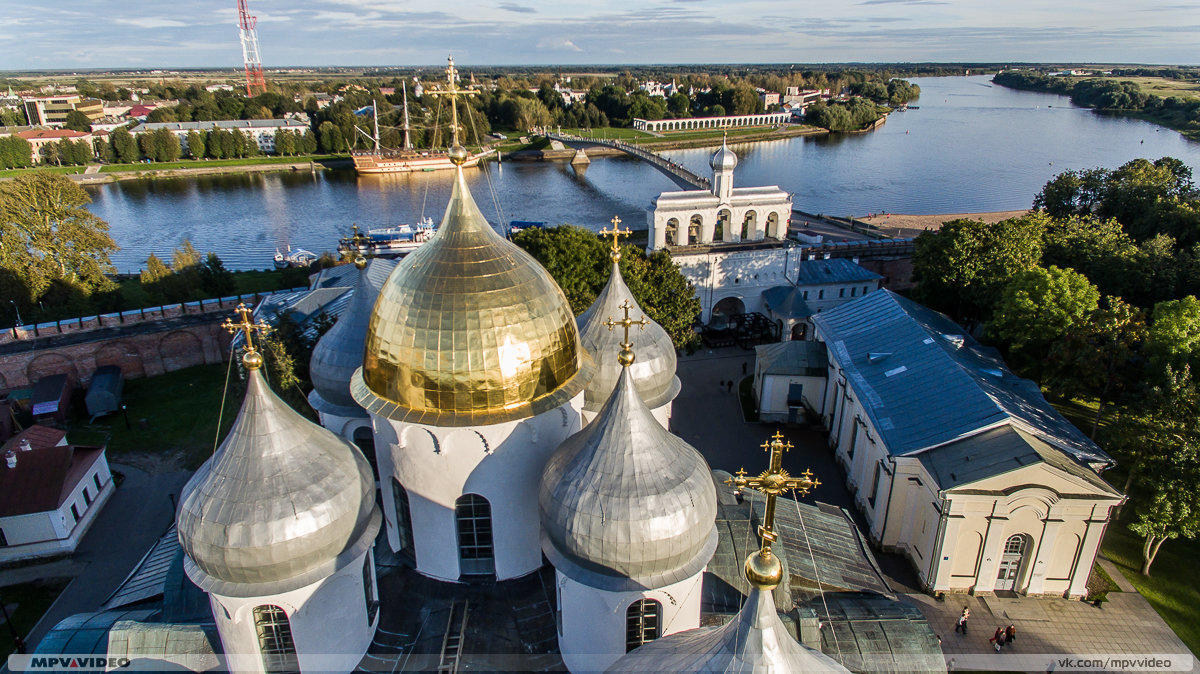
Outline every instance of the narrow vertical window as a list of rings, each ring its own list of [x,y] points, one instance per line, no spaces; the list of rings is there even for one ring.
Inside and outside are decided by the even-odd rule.
[[[410,560],[415,560],[415,547],[410,503],[406,490],[396,479],[392,477],[393,499],[397,528],[397,535],[399,542],[399,552]]]
[[[267,674],[287,674],[299,672],[297,656],[288,618],[283,609],[272,605],[266,605],[253,608],[253,616],[260,649],[263,659],[264,669]]]
[[[495,577],[495,569],[492,521],[489,502],[482,496],[475,494],[465,494],[456,501],[456,515],[461,576]]]
[[[372,565],[372,559],[370,553],[364,558],[363,571],[363,578],[367,615],[368,625],[373,624],[378,613],[379,605],[377,590],[373,582]]]
[[[626,652],[632,651],[640,646],[661,636],[662,607],[660,602],[650,599],[644,599],[633,602],[627,609],[627,635]]]

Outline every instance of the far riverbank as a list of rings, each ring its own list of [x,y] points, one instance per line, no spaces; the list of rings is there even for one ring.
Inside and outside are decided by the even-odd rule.
[[[981,220],[990,224],[1028,214],[1029,210],[1010,210],[989,212],[921,215],[913,214],[874,214],[864,217],[855,217],[856,221],[870,224],[878,228],[881,233],[897,238],[907,238],[914,237],[925,231],[940,229],[944,223],[960,219]]]

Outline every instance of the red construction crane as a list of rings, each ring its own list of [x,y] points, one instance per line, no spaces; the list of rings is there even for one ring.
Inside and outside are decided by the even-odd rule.
[[[266,88],[259,51],[256,27],[257,18],[248,12],[246,0],[238,0],[239,24],[245,71],[247,96],[252,97],[266,92]]]

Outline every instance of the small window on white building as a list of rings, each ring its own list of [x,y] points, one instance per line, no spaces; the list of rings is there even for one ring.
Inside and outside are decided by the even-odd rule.
[[[843,287],[844,288],[839,288],[839,298],[843,298],[845,295],[845,288]]]
[[[661,603],[652,599],[643,599],[634,602],[627,608],[627,640],[626,649],[627,653],[650,641],[656,639],[661,635],[662,607]]]
[[[98,495],[103,489],[103,487],[98,472],[93,475],[93,480],[97,490]]]
[[[808,290],[804,290],[803,293],[803,299],[807,301],[809,293]]]
[[[78,523],[80,516],[78,511],[77,504],[72,504],[70,510],[73,517],[73,521],[72,525]]]
[[[90,506],[92,502],[92,499],[88,488],[84,486],[82,494],[85,502],[85,506]]]
[[[287,615],[282,608],[270,604],[253,608],[253,615],[265,672],[269,674],[278,674],[299,672],[295,646]]]
[[[847,453],[848,460],[853,460],[859,429],[859,421],[857,416],[852,423],[852,433],[849,447]]]
[[[818,299],[823,299],[824,293],[824,289],[819,289],[818,294]]]
[[[363,577],[368,625],[374,624],[378,612],[380,603],[377,597],[377,592],[373,582],[371,563],[371,556],[369,553],[364,560],[363,573]]]
[[[9,546],[8,544],[4,531],[0,528],[0,548]]]
[[[856,296],[857,288],[855,287],[851,287],[851,297],[855,297]]]
[[[877,462],[875,465],[873,481],[871,492],[868,501],[873,508],[875,507],[875,502],[878,494],[881,477],[881,465]]]

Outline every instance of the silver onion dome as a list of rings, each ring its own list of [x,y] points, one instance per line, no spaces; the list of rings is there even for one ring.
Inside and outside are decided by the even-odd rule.
[[[188,576],[203,590],[229,596],[254,596],[290,591],[320,580],[359,557],[372,543],[382,520],[374,498],[374,480],[369,464],[358,449],[298,414],[270,391],[257,368],[262,359],[245,360],[250,369],[246,394],[239,414],[223,443],[192,477],[182,491],[177,514],[177,526]]]
[[[585,389],[584,409],[594,412],[601,408],[614,390],[622,370],[618,358],[622,333],[608,328],[606,319],[622,315],[622,303],[629,301],[631,315],[645,315],[622,278],[618,263],[614,261],[610,280],[590,307],[577,317],[581,343],[592,356],[595,366],[595,374]],[[660,325],[650,320],[643,329],[631,332],[630,341],[637,357],[630,367],[636,389],[649,408],[655,409],[672,401],[680,391],[680,382],[676,375],[677,357],[671,338]]]
[[[755,587],[741,609],[726,625],[688,630],[665,636],[650,642],[621,657],[609,668],[608,672],[700,672],[743,673],[792,672],[848,672],[846,668],[824,654],[798,643],[790,634],[778,616],[769,588]]]
[[[563,442],[545,466],[539,490],[539,506],[543,531],[542,549],[558,571],[588,586],[614,591],[661,587],[699,573],[711,558],[716,546],[716,494],[708,466],[696,450],[661,426],[636,391],[630,368],[624,368],[615,390],[592,423]]]
[[[732,170],[738,165],[738,157],[727,145],[724,138],[721,147],[710,157],[710,167],[715,170]]]
[[[350,393],[350,380],[356,369],[362,365],[368,326],[373,308],[380,289],[395,266],[394,262],[376,258],[367,262],[367,266],[356,273],[357,279],[348,304],[332,327],[321,337],[313,351],[310,363],[310,379],[314,387],[308,398],[313,408],[320,412],[348,418],[367,417],[366,411],[354,401]]]

